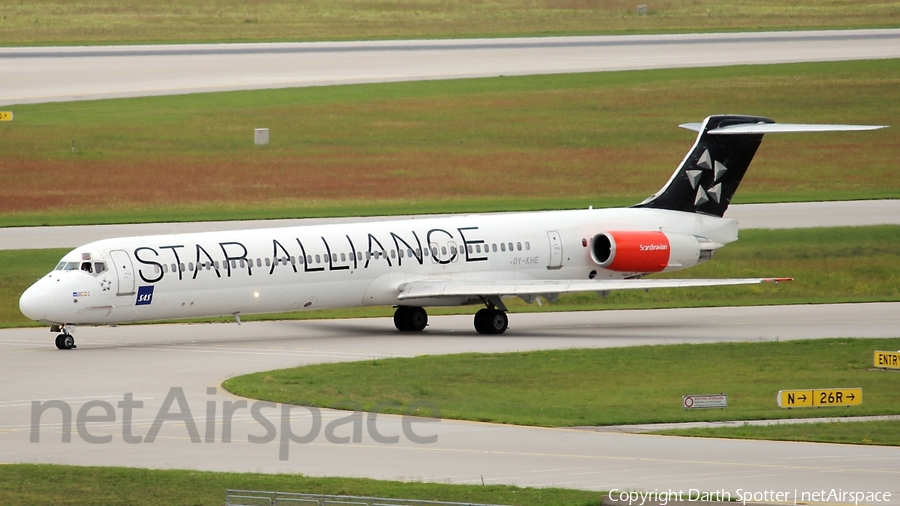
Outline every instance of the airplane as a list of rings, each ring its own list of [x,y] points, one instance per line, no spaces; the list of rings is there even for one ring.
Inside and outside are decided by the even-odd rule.
[[[724,114],[679,126],[698,133],[695,143],[663,187],[642,202],[627,208],[460,215],[428,218],[412,217],[404,220],[117,238],[92,242],[68,252],[53,270],[24,291],[18,303],[24,316],[49,325],[59,349],[76,348],[72,330],[79,325],[115,325],[119,323],[232,315],[240,325],[242,315],[381,305],[396,306],[393,321],[399,332],[420,332],[429,324],[425,307],[484,305],[474,316],[474,329],[481,334],[503,334],[509,326],[504,298],[518,297],[530,303],[542,297],[553,302],[562,293],[751,284],[791,280],[785,278],[693,279],[644,279],[647,274],[685,269],[711,259],[716,250],[738,239],[737,222],[723,217],[764,135],[770,133],[876,130],[885,126],[867,125],[780,124],[764,117]]]

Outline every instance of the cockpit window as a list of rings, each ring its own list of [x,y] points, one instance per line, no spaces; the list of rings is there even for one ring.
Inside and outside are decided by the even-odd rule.
[[[67,264],[66,262],[64,269],[65,271],[78,270],[80,266],[80,262],[68,262]]]
[[[104,262],[94,262],[94,273],[99,274],[106,271],[108,269],[107,268]]]
[[[54,270],[63,270],[66,265],[66,262],[60,262],[56,267]]]
[[[89,273],[93,273],[93,269],[91,263],[92,262],[82,262],[81,265],[81,270],[86,272]]]

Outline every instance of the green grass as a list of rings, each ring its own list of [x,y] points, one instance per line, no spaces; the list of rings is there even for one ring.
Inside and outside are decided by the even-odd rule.
[[[555,427],[644,423],[894,414],[900,413],[900,374],[869,370],[874,350],[900,348],[900,338],[888,339],[835,339],[802,341],[668,345],[602,349],[575,349],[512,353],[427,356],[335,364],[325,364],[256,373],[229,379],[222,386],[240,396],[296,404],[336,407],[355,401],[366,411],[379,403],[396,403],[396,413],[417,402],[427,401],[438,407],[443,418]],[[776,407],[776,394],[780,389],[862,387],[865,401],[861,406],[788,410]],[[728,409],[684,410],[681,406],[682,394],[726,393],[729,397]]]
[[[775,286],[768,284],[744,286],[654,290],[648,293],[641,291],[617,291],[602,299],[593,293],[563,295],[557,303],[526,304],[519,299],[510,299],[508,306],[512,312],[681,307],[893,301],[900,301],[900,225],[859,227],[782,230],[748,230],[741,232],[740,240],[721,249],[712,260],[688,270],[670,274],[665,277],[719,278],[730,277],[794,277],[796,281]],[[67,249],[0,251],[0,327],[34,325],[18,311],[18,298],[27,287],[54,267]],[[394,312],[389,306],[241,317],[247,321],[258,319],[292,319],[389,316]],[[430,314],[473,313],[478,308],[429,308]],[[213,318],[202,321],[231,321],[231,318]]]
[[[892,125],[900,115],[900,60],[847,62],[516,77],[286,89],[13,106],[16,121],[0,125],[0,226],[165,221],[541,209],[632,204],[661,188],[692,143],[694,136],[676,125],[725,111],[762,114],[783,122],[867,123]],[[900,198],[900,125],[874,132],[775,135],[766,137],[737,195],[736,202]],[[252,145],[252,129],[261,125],[271,129],[271,144],[261,149]]]
[[[169,504],[188,505],[223,505],[226,489],[234,489],[418,499],[512,505],[600,505],[602,493],[598,492],[552,488],[525,488],[495,485],[481,486],[389,481],[354,478],[317,478],[296,474],[227,473],[179,470],[157,470],[115,467],[83,467],[40,464],[0,464],[0,505],[64,504],[70,506],[108,506],[125,505],[132,506]]]
[[[897,421],[872,421],[864,422],[799,424],[766,426],[760,427],[746,426],[731,428],[706,428],[659,431],[655,434],[703,437],[798,441],[893,446],[900,446],[900,428]],[[818,416],[814,410],[812,416]]]
[[[27,2],[8,0],[0,2],[0,45],[233,41],[283,41],[400,38],[478,37],[691,31],[763,30],[767,29],[888,27],[900,25],[900,8],[894,0],[820,2],[813,0],[800,0],[787,4],[773,0],[720,0],[705,2],[690,0],[660,0],[649,5],[649,14],[637,16],[634,2],[619,0],[602,2],[579,0],[563,2],[548,0],[484,0],[477,2],[449,2],[437,0],[407,0],[400,2],[361,2],[354,0],[313,0],[300,3],[286,0],[264,2],[220,1],[213,3],[191,0],[175,3],[104,0],[69,2],[58,0],[35,0]]]

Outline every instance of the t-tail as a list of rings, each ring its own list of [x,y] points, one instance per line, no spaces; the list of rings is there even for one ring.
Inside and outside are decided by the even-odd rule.
[[[768,118],[742,115],[716,115],[708,117],[701,123],[688,123],[679,126],[699,133],[696,142],[663,188],[659,191],[634,207],[663,209],[705,214],[723,217],[763,138],[765,133],[782,133],[873,130],[887,127],[868,125],[809,124],[779,124]]]

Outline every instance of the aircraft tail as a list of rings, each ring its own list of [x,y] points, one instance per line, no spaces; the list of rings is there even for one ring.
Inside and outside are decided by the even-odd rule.
[[[634,207],[665,209],[706,214],[722,217],[739,185],[765,133],[844,131],[873,130],[886,127],[865,125],[778,124],[769,118],[741,115],[716,115],[708,117],[701,123],[687,123],[679,126],[699,133],[696,142],[663,188],[659,191]]]

